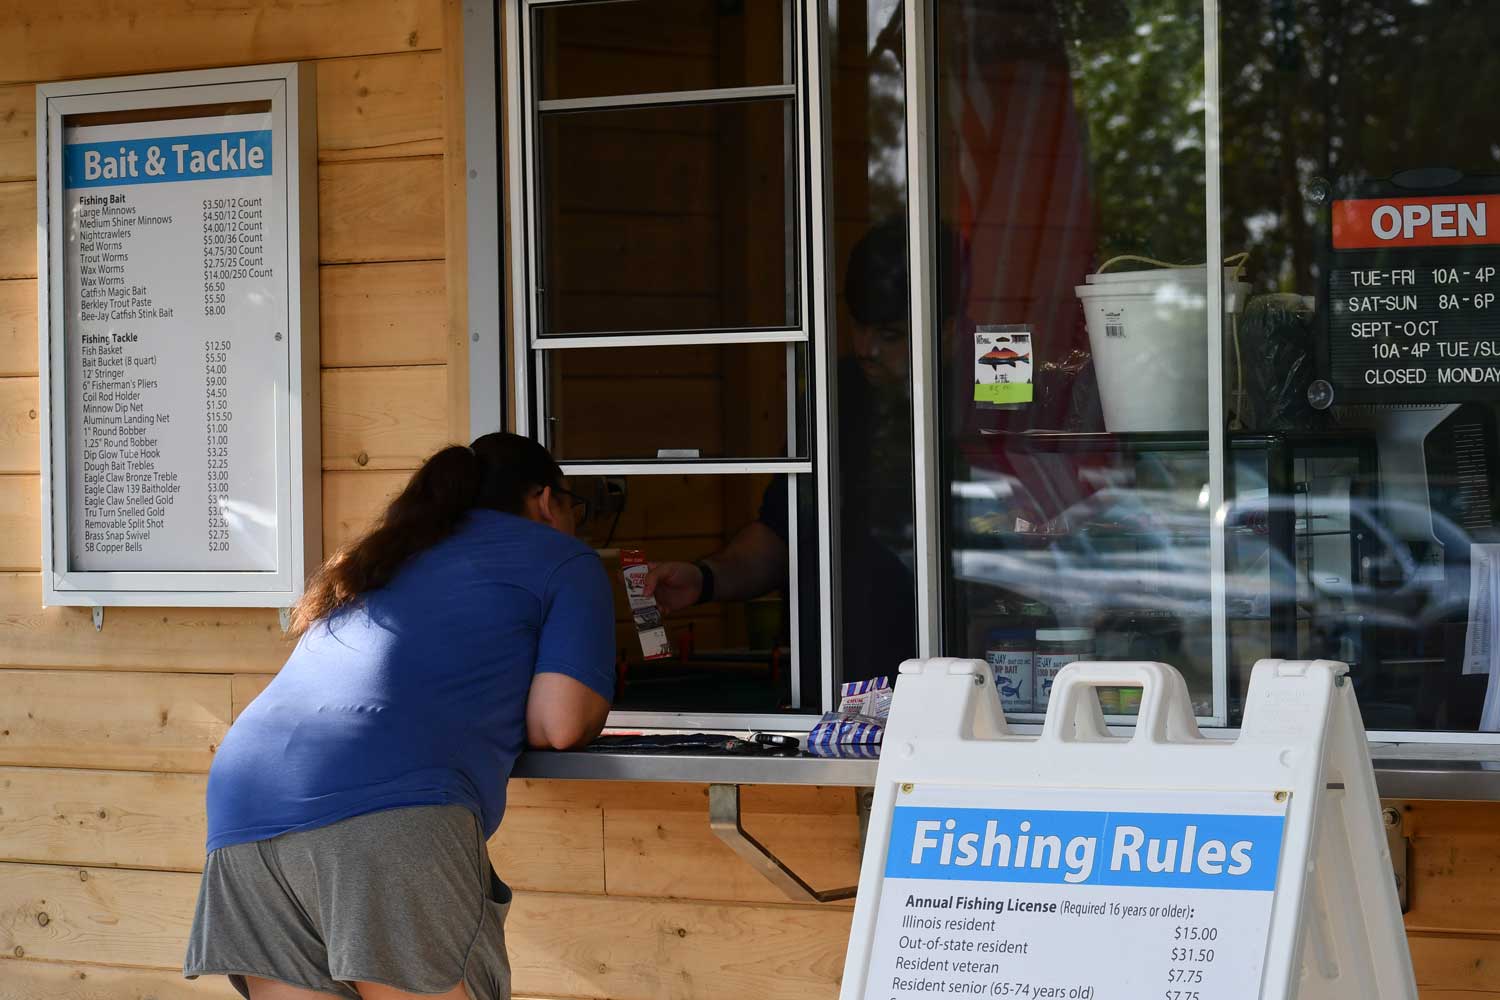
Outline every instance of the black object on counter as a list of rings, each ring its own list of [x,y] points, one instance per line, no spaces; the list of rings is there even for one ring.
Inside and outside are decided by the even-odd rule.
[[[797,754],[796,739],[789,746],[768,744],[739,738],[728,734],[693,733],[689,734],[626,735],[602,736],[586,748],[590,752],[657,754],[685,753],[736,756],[793,756]]]

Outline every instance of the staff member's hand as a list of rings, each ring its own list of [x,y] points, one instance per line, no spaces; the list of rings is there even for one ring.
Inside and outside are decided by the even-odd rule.
[[[702,594],[703,576],[698,566],[687,562],[672,561],[654,564],[645,578],[644,593],[646,597],[654,597],[664,614],[670,614],[696,604]]]

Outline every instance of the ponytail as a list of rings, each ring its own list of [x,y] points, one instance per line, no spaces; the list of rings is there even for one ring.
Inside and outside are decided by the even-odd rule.
[[[406,560],[445,539],[455,531],[471,509],[482,508],[520,515],[528,498],[537,488],[561,486],[561,470],[540,443],[513,434],[497,433],[480,436],[471,447],[449,446],[430,456],[366,534],[335,553],[314,574],[292,613],[292,633],[304,633],[313,623],[350,604],[365,593],[387,585]]]

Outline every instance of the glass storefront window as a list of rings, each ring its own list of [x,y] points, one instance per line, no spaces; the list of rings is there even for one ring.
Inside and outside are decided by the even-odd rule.
[[[1500,385],[1500,228],[1500,155],[1493,104],[1455,98],[1482,88],[1495,21],[1490,8],[1461,0],[1217,4],[1219,134],[1206,135],[1201,5],[1173,0],[1054,0],[1050,3],[937,0],[937,295],[954,306],[939,322],[946,652],[989,657],[1016,716],[1042,709],[1053,656],[1162,659],[1185,672],[1200,716],[1235,726],[1252,665],[1264,656],[1347,661],[1368,729],[1395,733],[1500,732],[1500,647],[1490,640],[1500,591],[1497,402]],[[1219,213],[1206,217],[1205,166],[1220,179]],[[1127,692],[1111,693],[1103,706],[1121,720],[1134,709]],[[1222,594],[1222,638],[1215,623],[1216,589]],[[1210,246],[1226,258],[1209,269]]]
[[[831,231],[835,413],[832,430],[836,445],[838,615],[840,623],[840,681],[896,675],[901,661],[917,655],[916,630],[910,326],[906,172],[904,10],[900,0],[829,0],[825,8],[830,30],[829,114],[833,135],[827,158],[833,226]]]
[[[936,216],[941,486],[946,563],[944,614],[946,651],[990,660],[1010,716],[1039,719],[1058,663],[1074,659],[1152,659],[1181,669],[1201,715],[1214,715],[1209,502],[1207,293],[1201,4],[1187,0],[1001,0],[938,0],[935,11],[937,124]],[[1102,704],[1111,717],[1129,716],[1139,701],[1130,691],[1110,691]]]
[[[1500,114],[1493,101],[1472,99],[1495,74],[1493,6],[1458,0],[1389,0],[1353,4],[1312,0],[1291,4],[1262,1],[1219,5],[1224,246],[1250,253],[1245,278],[1250,290],[1225,378],[1230,433],[1271,435],[1294,456],[1292,480],[1277,491],[1236,491],[1227,520],[1232,534],[1265,533],[1297,566],[1295,627],[1269,640],[1278,655],[1346,660],[1368,729],[1390,731],[1500,731],[1500,648],[1492,641],[1497,457],[1496,399],[1500,397],[1500,313],[1494,306],[1500,235],[1492,195],[1500,190]]]

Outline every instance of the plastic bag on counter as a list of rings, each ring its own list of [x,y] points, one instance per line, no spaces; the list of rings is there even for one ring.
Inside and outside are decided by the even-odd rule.
[[[1251,297],[1236,324],[1225,348],[1226,392],[1230,408],[1245,429],[1264,432],[1325,429],[1333,424],[1329,412],[1315,410],[1308,401],[1308,388],[1315,379],[1315,299],[1295,294],[1272,293]]]

